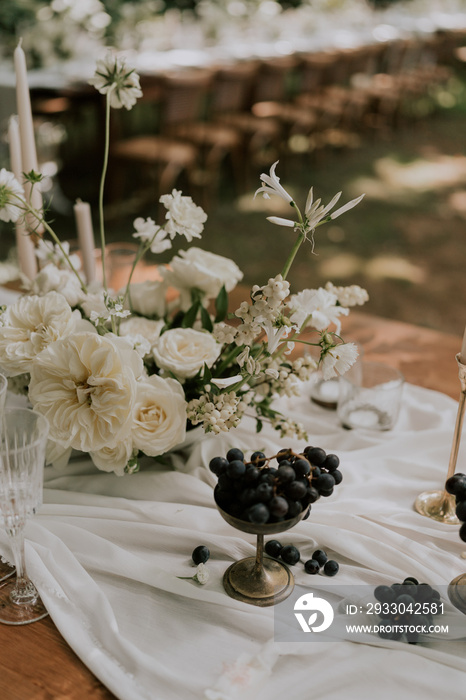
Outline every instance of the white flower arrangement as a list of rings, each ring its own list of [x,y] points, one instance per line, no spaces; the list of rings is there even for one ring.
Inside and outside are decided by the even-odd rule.
[[[105,259],[102,255],[102,286],[89,288],[79,271],[79,263],[25,194],[22,185],[5,169],[0,170],[0,219],[14,222],[20,217],[34,218],[38,225],[35,233],[40,239],[37,252],[43,266],[35,279],[27,282],[27,293],[12,305],[3,308],[0,317],[0,367],[17,390],[24,389],[34,409],[44,414],[50,422],[49,462],[65,463],[72,449],[88,452],[97,468],[121,474],[138,471],[140,455],[158,457],[183,442],[188,428],[201,424],[206,432],[217,434],[237,426],[245,412],[256,417],[258,430],[266,419],[284,436],[306,437],[304,429],[274,410],[275,397],[299,395],[301,384],[320,366],[326,379],[346,371],[357,358],[357,347],[340,339],[340,319],[353,305],[365,303],[368,294],[358,287],[328,287],[291,294],[287,275],[301,244],[312,239],[316,228],[360,203],[359,196],[331,214],[341,192],[326,206],[314,201],[311,187],[303,214],[278,179],[273,165],[255,194],[276,195],[288,202],[297,214],[297,220],[269,217],[270,222],[294,229],[293,245],[282,270],[261,286],[253,285],[249,301],[243,301],[233,313],[229,313],[228,294],[243,277],[235,262],[193,246],[176,254],[167,266],[158,266],[153,281],[132,283],[135,266],[149,249],[156,254],[171,248],[174,236],[183,236],[188,243],[201,238],[207,214],[189,198],[176,190],[160,198],[167,211],[163,225],[137,217],[133,237],[139,241],[139,249],[126,286],[118,291],[107,288]],[[93,83],[107,98],[106,144],[99,199],[101,247],[104,251],[103,196],[108,157],[110,107],[130,109],[141,94],[138,75],[120,57],[108,55],[98,66]],[[292,359],[288,356],[296,342],[321,348],[319,363],[307,355]],[[33,188],[41,177],[32,171],[24,176]],[[317,335],[313,343],[308,339],[310,329]]]

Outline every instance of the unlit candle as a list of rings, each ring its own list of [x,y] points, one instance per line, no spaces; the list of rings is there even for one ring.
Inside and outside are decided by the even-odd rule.
[[[79,246],[82,254],[83,268],[87,283],[93,282],[95,278],[95,247],[91,213],[90,204],[79,199],[74,206],[74,210],[78,236]]]

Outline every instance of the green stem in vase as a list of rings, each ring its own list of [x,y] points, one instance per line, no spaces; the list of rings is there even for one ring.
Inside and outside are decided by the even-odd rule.
[[[108,165],[110,134],[110,105],[111,89],[106,96],[105,125],[105,138],[103,164],[99,192],[99,211],[100,233],[101,248],[102,270],[102,278],[104,290],[108,290],[107,289],[105,258],[105,237],[104,214],[104,208],[103,203],[105,182]]]

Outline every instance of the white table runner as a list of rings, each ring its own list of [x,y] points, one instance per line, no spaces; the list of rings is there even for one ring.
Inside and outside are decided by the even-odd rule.
[[[268,429],[256,436],[253,422],[246,421],[239,429],[219,438],[206,437],[192,446],[188,459],[173,458],[180,471],[171,471],[153,462],[138,474],[121,477],[96,471],[86,460],[74,461],[62,472],[47,467],[43,508],[26,527],[28,568],[59,631],[84,662],[120,700],[235,700],[304,700],[415,698],[464,698],[465,660],[464,626],[456,624],[453,640],[431,639],[415,646],[370,636],[363,641],[301,642],[274,642],[274,608],[261,609],[230,599],[223,590],[222,575],[232,562],[255,552],[255,537],[235,530],[220,518],[212,498],[213,475],[205,468],[210,458],[233,445],[249,450],[264,449],[269,456],[282,446],[302,449],[305,444],[279,440],[276,433]],[[330,498],[322,498],[314,505],[309,519],[277,537],[300,548],[304,560],[319,546],[340,562],[340,573],[333,579],[305,574],[302,564],[291,567],[297,584],[311,590],[323,583],[376,585],[401,581],[409,574],[434,586],[445,586],[466,568],[458,527],[435,522],[414,512],[413,501],[421,491],[443,487],[458,403],[441,394],[406,384],[403,408],[395,431],[381,433],[346,431],[339,427],[335,414],[310,404],[306,390],[300,399],[281,403],[285,410],[307,425],[310,443],[340,455],[344,480]],[[204,587],[176,577],[194,575],[190,552],[201,543],[211,549],[210,580]],[[460,451],[457,471],[466,471],[465,446]],[[0,552],[9,555],[6,534],[0,533]],[[446,620],[455,621],[448,599]]]

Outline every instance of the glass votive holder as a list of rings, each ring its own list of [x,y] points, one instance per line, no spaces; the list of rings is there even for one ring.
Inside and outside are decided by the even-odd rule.
[[[372,361],[361,361],[350,368],[343,376],[339,377],[339,394],[337,408],[337,414],[342,426],[347,429],[362,429],[382,431],[390,430],[395,426],[399,413],[404,382],[404,378],[400,371],[384,363]]]

